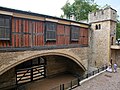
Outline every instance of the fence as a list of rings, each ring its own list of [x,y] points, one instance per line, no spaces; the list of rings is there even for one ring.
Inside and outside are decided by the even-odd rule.
[[[89,73],[85,74],[84,75],[73,80],[67,83],[63,84],[62,84],[51,89],[49,90],[70,90],[75,88],[79,86],[80,86],[80,82],[85,79],[90,77],[106,69],[107,67],[108,66],[104,66],[96,70]]]
[[[85,74],[84,75],[73,80],[67,83],[63,84],[62,84],[51,89],[49,90],[70,90],[75,88],[79,86],[80,86],[80,82],[83,80],[88,78],[104,70],[108,67],[107,66],[103,66],[105,67],[102,67],[96,70],[89,73]],[[15,88],[11,90],[25,90],[25,86],[23,85],[10,85],[12,86],[4,87],[0,88],[0,90],[8,90],[10,88]]]

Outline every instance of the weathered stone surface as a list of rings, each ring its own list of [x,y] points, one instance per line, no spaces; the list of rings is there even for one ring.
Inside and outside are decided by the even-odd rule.
[[[112,56],[113,64],[115,63],[119,66],[117,67],[120,67],[120,50],[119,49],[115,49],[111,51],[112,53],[111,58]]]
[[[35,51],[31,51],[15,52],[6,52],[0,53],[0,75],[2,74],[11,68],[12,68],[21,63],[31,59],[34,58],[41,56],[52,55],[57,55],[64,56],[68,58],[69,58],[74,61],[79,65],[81,65],[79,66],[83,68],[81,69],[85,69],[83,70],[87,69],[87,65],[86,62],[88,62],[87,55],[88,55],[87,52],[87,47],[83,47],[85,48],[76,48],[64,49],[48,50]]]
[[[46,71],[47,77],[56,75],[62,73],[72,73],[74,75],[81,75],[83,72],[84,74],[84,72],[79,65],[78,66],[75,62],[68,58],[59,56],[46,56],[47,65],[46,66]]]
[[[99,22],[107,20],[110,20],[117,21],[116,15],[117,17],[116,11],[117,10],[115,10],[110,7],[107,8],[103,9],[102,9],[95,12],[89,14],[88,19],[89,17],[89,22],[92,22],[90,23],[95,22]]]
[[[82,62],[85,67],[88,68],[88,55],[91,55],[88,53],[89,47],[83,47],[85,48],[80,48],[70,49],[71,53],[72,52],[79,57],[80,57],[80,60],[84,61]]]
[[[111,49],[110,49],[112,41],[114,43],[115,43],[116,35],[116,15],[117,15],[115,10],[110,7],[106,8],[102,10],[100,10],[94,13],[94,12],[89,14],[89,23],[91,23],[91,36],[90,40],[92,41],[90,41],[91,53],[90,51],[91,57],[89,56],[90,59],[88,60],[90,60],[89,63],[91,67],[99,67],[107,64],[107,66],[110,62],[111,54]]]
[[[68,72],[73,73],[73,74],[78,76],[82,75],[85,71],[86,69],[87,71],[88,59],[88,55],[87,50],[88,52],[88,47],[83,47],[85,48],[75,48],[52,50],[33,51],[14,52],[8,52],[0,53],[0,74],[3,74],[1,75],[0,76],[0,87],[8,86],[16,83],[15,68],[15,66],[21,63],[37,57],[44,56],[45,56],[45,58],[47,62],[46,69],[46,73],[47,77],[56,75],[61,73]]]
[[[8,86],[15,85],[16,81],[16,79],[15,75],[16,77],[15,73],[15,69],[13,68],[11,69],[0,76],[0,88],[2,88]]]

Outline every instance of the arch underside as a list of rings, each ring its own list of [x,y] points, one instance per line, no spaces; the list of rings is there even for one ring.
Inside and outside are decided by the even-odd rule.
[[[0,75],[4,73],[10,69],[22,63],[27,61],[38,57],[50,55],[54,55],[63,56],[68,58],[72,60],[78,64],[83,70],[84,72],[86,69],[83,64],[83,63],[78,56],[73,53],[66,50],[49,50],[45,51],[31,51],[17,52],[16,54],[11,52],[11,53],[8,53],[8,55],[9,57],[10,55],[11,54],[14,54],[12,58],[12,55],[11,56],[11,57],[10,58],[11,58],[10,61],[6,62],[9,64],[5,64],[1,65],[0,70]],[[5,61],[5,59],[9,59],[9,58],[7,58],[7,55],[6,58],[5,57],[5,56],[1,59],[4,59]]]

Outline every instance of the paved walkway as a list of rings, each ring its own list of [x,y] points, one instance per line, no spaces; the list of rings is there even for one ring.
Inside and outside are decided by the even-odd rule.
[[[80,86],[74,89],[75,90],[120,90],[120,68],[117,73],[111,73],[107,72],[103,73],[100,75],[90,80],[85,82]]]

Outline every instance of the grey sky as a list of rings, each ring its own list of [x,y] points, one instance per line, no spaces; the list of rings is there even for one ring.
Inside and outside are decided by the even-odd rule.
[[[61,11],[61,7],[65,4],[67,0],[0,0],[0,6],[11,8],[16,9],[22,10],[35,12],[37,13],[49,15],[53,16],[57,16],[59,17],[62,13],[63,15],[62,9]],[[120,1],[118,0],[95,0],[95,2],[101,6],[104,6],[106,4],[111,5],[111,7],[112,7],[118,11],[118,15],[120,15],[120,7],[119,3]],[[72,3],[74,0],[68,0]]]

